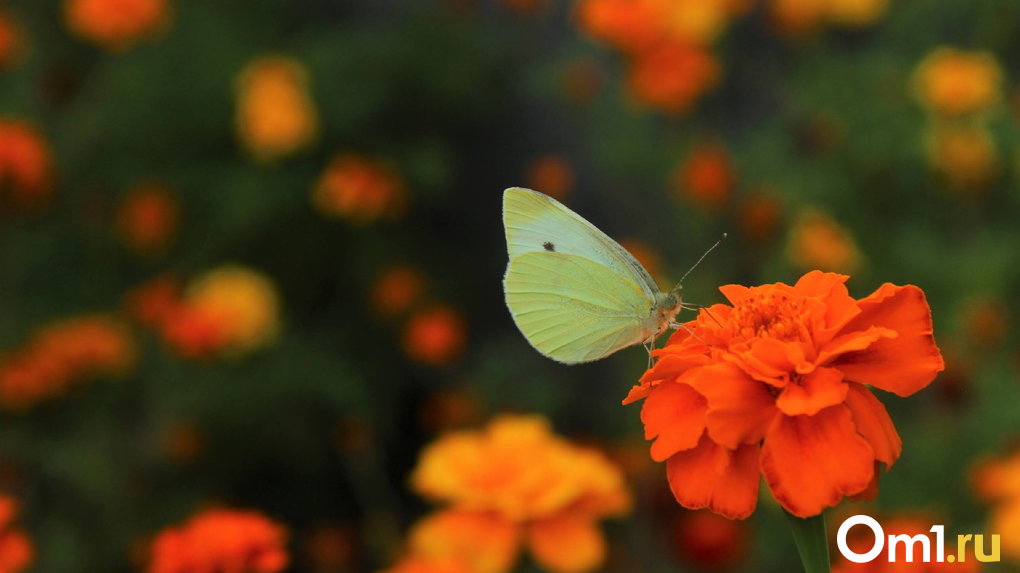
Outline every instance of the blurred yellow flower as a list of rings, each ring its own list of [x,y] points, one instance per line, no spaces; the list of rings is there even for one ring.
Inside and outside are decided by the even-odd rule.
[[[1020,562],[1020,450],[1015,450],[997,459],[987,459],[976,464],[972,472],[972,485],[978,496],[993,504],[987,529],[988,533],[1000,535],[1002,556]]]
[[[797,217],[791,230],[787,254],[791,262],[802,269],[816,269],[833,272],[849,273],[857,269],[861,262],[861,256],[851,234],[827,214],[815,209],[805,209]]]
[[[403,182],[393,167],[385,162],[352,153],[341,153],[332,159],[313,190],[312,199],[314,206],[324,215],[342,218],[357,224],[367,224],[382,218],[393,218],[402,214],[406,203],[406,192]]]
[[[465,558],[475,572],[498,573],[509,570],[522,546],[527,546],[538,563],[555,573],[587,572],[599,566],[605,558],[605,541],[595,524],[599,519],[628,512],[631,500],[620,471],[599,453],[573,445],[553,434],[546,419],[536,416],[505,416],[494,419],[484,430],[451,432],[426,448],[411,478],[415,489],[425,497],[449,506],[421,522],[411,534],[410,550],[413,555]]]
[[[176,230],[178,219],[178,205],[175,196],[167,189],[157,184],[142,184],[130,189],[120,202],[117,214],[117,224],[120,236],[126,245],[135,253],[145,256],[161,254],[169,245]]]
[[[935,113],[952,116],[983,111],[998,103],[1002,97],[1002,71],[998,62],[990,52],[979,51],[969,52],[941,46],[924,58],[915,71],[912,80],[915,95],[923,105]]]
[[[735,6],[734,0],[658,0],[661,12],[665,18],[664,22],[667,37],[690,42],[701,45],[711,44],[723,31],[732,17]]]
[[[200,277],[189,286],[183,300],[184,312],[193,314],[207,321],[214,326],[222,351],[228,354],[243,354],[262,348],[274,342],[279,330],[279,303],[275,285],[263,274],[239,266],[225,266],[211,271]]]
[[[166,0],[65,0],[64,15],[68,26],[75,34],[98,44],[111,51],[127,49],[142,38],[159,30],[168,21],[168,8]]]
[[[983,125],[954,123],[938,123],[931,128],[926,135],[926,149],[929,162],[934,171],[942,177],[949,186],[957,190],[974,192],[984,190],[999,172],[999,157],[991,133]]]
[[[267,161],[286,156],[311,143],[317,136],[318,125],[317,112],[309,91],[307,71],[299,62],[283,57],[264,57],[249,63],[238,76],[237,87],[238,96],[235,124],[241,144],[258,160]]]
[[[855,27],[871,25],[884,15],[889,0],[827,0],[828,5],[827,14],[830,21],[834,23],[846,26]]]

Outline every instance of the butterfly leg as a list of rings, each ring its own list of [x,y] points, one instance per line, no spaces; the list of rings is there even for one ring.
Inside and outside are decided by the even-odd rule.
[[[651,368],[653,360],[652,357],[652,352],[655,348],[655,336],[653,335],[647,339],[642,343],[648,354],[647,366],[646,369]]]
[[[675,329],[682,329],[686,331],[689,335],[693,337],[707,346],[712,346],[709,344],[692,330],[683,323],[671,322],[669,326]]]

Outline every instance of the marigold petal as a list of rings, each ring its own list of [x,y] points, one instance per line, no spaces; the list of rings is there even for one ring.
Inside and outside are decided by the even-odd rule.
[[[732,452],[714,443],[705,434],[695,448],[677,453],[667,461],[667,477],[672,492],[680,505],[690,509],[707,508],[718,514],[731,519],[742,519],[748,517],[755,509],[760,481],[758,462],[759,446],[747,444]]]
[[[768,431],[762,448],[761,471],[775,498],[791,514],[804,518],[819,514],[827,507],[836,505],[842,497],[856,494],[868,487],[874,473],[874,454],[868,442],[856,432],[850,411],[846,406],[838,405],[826,409],[813,416],[778,417]]]
[[[705,425],[706,400],[694,389],[686,384],[675,382],[667,382],[656,386],[649,394],[642,407],[641,418],[645,428],[645,436],[647,440],[656,439],[651,448],[651,456],[656,461],[664,461],[677,452],[694,447],[704,431]]]
[[[831,368],[818,368],[813,372],[803,377],[800,383],[792,383],[787,385],[776,400],[776,405],[778,409],[788,416],[813,415],[826,408],[843,402],[847,397],[848,385],[843,379],[842,373],[838,370]]]
[[[841,292],[849,296],[844,284],[849,279],[848,275],[817,270],[813,270],[803,275],[795,284],[794,288],[802,294],[813,297],[826,298],[834,291]]]
[[[864,350],[844,354],[831,364],[843,371],[846,379],[874,386],[901,396],[908,396],[928,385],[946,365],[933,337],[931,313],[923,291],[914,285],[898,286],[886,283],[871,295],[859,301],[862,313],[845,326],[844,331],[865,330],[875,325],[888,328],[900,334],[895,339],[880,339]]]
[[[593,520],[573,513],[568,513],[533,522],[528,531],[528,542],[535,560],[546,569],[555,573],[582,573],[596,568],[605,560],[606,546],[604,537]]]
[[[740,285],[731,284],[719,287],[719,291],[735,306],[739,305],[743,301],[752,293],[751,288]]]
[[[902,450],[902,441],[895,428],[884,406],[870,390],[858,384],[849,384],[849,390],[846,400],[846,405],[850,410],[857,430],[871,446],[876,460],[883,462],[888,470],[898,458]]]
[[[885,338],[897,338],[897,333],[891,329],[875,326],[863,331],[851,332],[837,336],[822,348],[817,359],[818,364],[824,364],[845,353],[863,350],[878,340]]]
[[[776,414],[773,397],[766,385],[749,377],[740,368],[728,363],[721,363],[710,366],[702,367],[682,378],[707,399],[708,409],[705,422],[709,434],[716,443],[730,449],[736,449],[741,443],[754,443],[760,441]]]
[[[410,533],[410,545],[412,553],[437,558],[455,558],[469,564],[471,570],[483,573],[503,573],[511,568],[519,546],[519,532],[514,524],[491,513],[465,510],[445,510],[430,515],[418,522]]]

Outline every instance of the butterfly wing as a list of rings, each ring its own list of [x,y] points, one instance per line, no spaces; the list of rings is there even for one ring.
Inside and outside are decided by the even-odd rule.
[[[543,354],[558,361],[570,364],[597,360],[625,347],[641,342],[656,330],[653,307],[655,299],[649,299],[639,284],[607,265],[579,256],[563,252],[528,252],[510,260],[504,281],[506,301],[515,322],[530,343]]]
[[[525,188],[510,188],[504,191],[503,208],[503,218],[510,261],[528,252],[553,252],[579,256],[601,264],[611,269],[617,274],[637,284],[647,298],[654,300],[659,288],[646,270],[626,249],[586,220],[554,199],[540,193]]]

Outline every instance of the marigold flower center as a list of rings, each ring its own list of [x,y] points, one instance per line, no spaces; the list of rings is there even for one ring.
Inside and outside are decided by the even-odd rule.
[[[735,307],[732,318],[733,337],[746,339],[767,337],[787,341],[801,339],[805,328],[800,322],[805,310],[804,299],[792,298],[783,293],[753,293]]]

